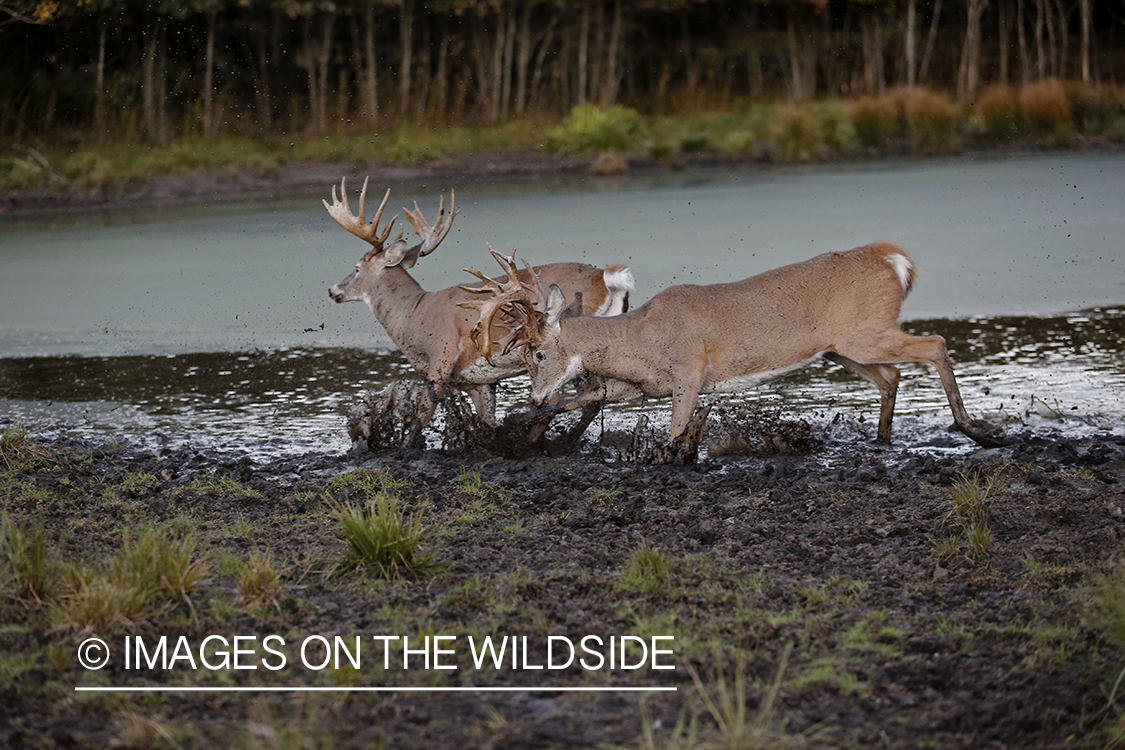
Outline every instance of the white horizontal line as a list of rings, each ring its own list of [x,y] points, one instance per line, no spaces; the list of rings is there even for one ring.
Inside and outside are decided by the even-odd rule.
[[[404,687],[388,686],[366,687],[327,686],[307,687],[266,686],[232,687],[203,686],[187,687],[158,686],[116,687],[77,686],[73,689],[77,692],[670,692],[678,691],[678,687],[554,687],[548,686],[526,687]]]

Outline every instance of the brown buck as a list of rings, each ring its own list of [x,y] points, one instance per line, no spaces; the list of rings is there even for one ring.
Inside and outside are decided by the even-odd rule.
[[[333,186],[331,205],[324,200],[328,212],[343,228],[371,245],[352,273],[328,291],[336,303],[361,300],[366,303],[413,368],[427,380],[408,443],[418,446],[422,430],[430,421],[437,405],[454,387],[467,392],[480,418],[494,425],[495,382],[525,372],[519,355],[491,351],[500,347],[491,346],[485,358],[472,337],[478,316],[460,306],[480,297],[480,293],[457,287],[427,293],[408,272],[418,259],[432,252],[447,235],[457,212],[452,191],[448,216],[442,197],[435,226],[429,226],[415,202],[413,211],[403,209],[422,242],[410,247],[401,234],[387,245],[397,215],[379,233],[378,226],[390,193],[389,188],[371,224],[366,222],[364,211],[367,180],[360,194],[358,216],[352,214],[342,179],[339,198]],[[567,295],[581,295],[583,315],[616,315],[626,310],[634,279],[626,267],[602,269],[576,262],[544,265],[534,270],[545,282],[564,290]],[[500,321],[487,333],[499,341],[509,333]],[[522,281],[531,282],[531,274],[524,271]]]
[[[685,436],[701,393],[738,392],[804,367],[822,356],[871,381],[882,393],[878,438],[888,443],[900,373],[891,363],[926,362],[937,369],[958,429],[984,447],[1004,443],[988,424],[970,419],[962,401],[942,336],[913,336],[901,331],[898,319],[902,302],[915,280],[914,263],[901,247],[890,243],[876,243],[844,252],[829,253],[736,282],[704,286],[682,285],[666,288],[642,306],[618,317],[601,319],[564,315],[565,295],[558,287],[551,287],[544,307],[537,308],[533,297],[543,296],[542,287],[508,281],[495,291],[494,303],[483,308],[479,325],[487,327],[500,310],[521,320],[516,339],[508,342],[508,349],[521,348],[532,381],[532,400],[540,405],[578,375],[588,373],[604,379],[600,392],[583,394],[586,400],[616,401],[643,396],[672,398],[671,434],[673,450],[691,455],[699,435]],[[567,409],[578,406],[581,399],[558,406]],[[512,259],[500,262],[511,273]]]

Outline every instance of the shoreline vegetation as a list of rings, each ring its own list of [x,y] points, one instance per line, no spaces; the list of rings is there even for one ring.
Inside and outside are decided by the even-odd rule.
[[[781,103],[747,103],[709,111],[689,109],[675,115],[645,115],[625,105],[574,107],[564,119],[529,116],[497,124],[400,127],[393,132],[371,133],[356,125],[343,125],[329,136],[272,134],[215,137],[188,136],[162,144],[133,142],[128,136],[102,143],[77,139],[23,145],[12,142],[0,151],[0,215],[144,203],[197,202],[220,199],[286,196],[322,186],[353,170],[379,172],[384,180],[415,181],[446,177],[455,179],[584,171],[592,175],[617,175],[633,167],[680,168],[693,163],[804,163],[904,155],[923,156],[954,154],[969,150],[1120,148],[1125,142],[1125,88],[1049,79],[1021,87],[986,87],[974,101],[957,101],[941,91],[921,87],[892,89],[882,96]]]

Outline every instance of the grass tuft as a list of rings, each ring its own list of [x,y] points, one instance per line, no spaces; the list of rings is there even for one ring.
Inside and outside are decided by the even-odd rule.
[[[698,693],[721,734],[713,746],[727,750],[739,750],[743,748],[777,749],[805,746],[807,738],[801,735],[790,735],[785,732],[784,723],[777,715],[778,700],[793,646],[791,641],[784,649],[773,681],[760,699],[756,712],[752,716],[747,710],[746,668],[748,659],[745,652],[740,652],[735,662],[735,673],[729,682],[723,666],[725,659],[721,653],[715,653],[716,674],[712,688],[705,684],[694,665],[686,661],[686,666]]]
[[[41,603],[52,598],[56,588],[57,577],[55,565],[47,557],[43,529],[41,525],[32,530],[27,530],[5,514],[0,521],[0,590],[4,595],[24,604]]]
[[[644,541],[632,551],[630,559],[622,572],[620,582],[621,587],[627,590],[639,591],[644,593],[655,594],[663,592],[670,575],[669,566],[663,552],[650,546]]]
[[[990,504],[992,496],[1003,489],[1004,483],[999,473],[983,479],[980,470],[960,476],[953,486],[951,497],[953,508],[950,513],[964,533],[967,544],[967,557],[974,561],[986,556],[992,539],[992,532],[988,522],[991,513]]]
[[[268,551],[264,553],[254,550],[239,572],[238,595],[241,601],[252,606],[261,606],[270,605],[280,612],[280,600],[285,591],[285,587],[274,561],[272,553]]]
[[[61,598],[56,608],[56,615],[63,629],[81,632],[107,633],[122,629],[129,630],[142,627],[161,615],[185,604],[194,616],[195,608],[191,597],[209,578],[210,562],[197,554],[195,536],[190,532],[178,537],[166,529],[149,527],[135,535],[129,532],[124,533],[122,545],[106,570],[73,570],[70,575],[69,592]]]
[[[422,531],[421,524],[422,512],[407,517],[400,508],[398,497],[387,493],[379,493],[363,506],[347,503],[334,506],[334,516],[339,525],[338,535],[348,544],[348,551],[343,560],[332,572],[370,571],[379,577],[390,580],[405,579],[422,580],[434,574],[441,566],[433,555],[421,551]]]
[[[48,463],[52,460],[50,452],[29,436],[26,427],[18,424],[4,429],[0,436],[0,461],[8,471],[29,471]]]

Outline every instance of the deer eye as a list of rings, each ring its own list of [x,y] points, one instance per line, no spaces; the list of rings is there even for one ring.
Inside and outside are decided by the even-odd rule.
[[[535,356],[536,361],[541,362],[546,359],[546,353],[541,351],[537,351],[534,356]]]

